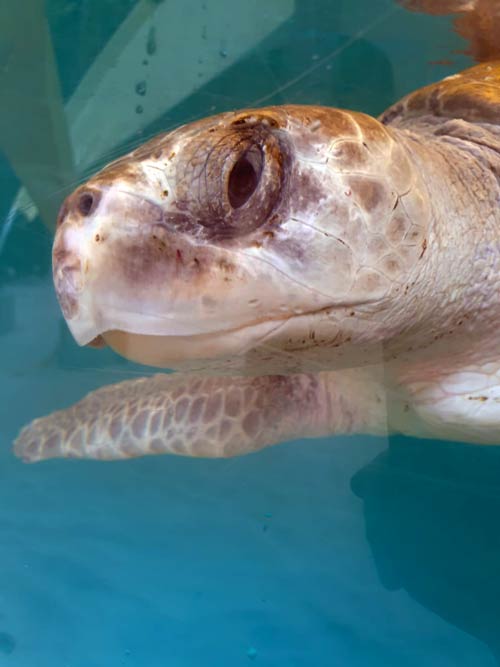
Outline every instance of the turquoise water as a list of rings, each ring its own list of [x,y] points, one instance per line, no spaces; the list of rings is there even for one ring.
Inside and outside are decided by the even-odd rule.
[[[450,21],[406,13],[388,1],[277,0],[240,3],[220,1],[34,0],[16,5],[5,1],[0,10],[0,428],[0,664],[16,667],[235,667],[252,664],[276,667],[351,667],[450,666],[494,667],[500,657],[500,450],[397,438],[340,438],[290,443],[236,460],[208,461],[163,457],[117,463],[54,461],[27,467],[13,457],[10,446],[20,427],[35,417],[70,404],[91,389],[146,372],[109,352],[78,348],[67,331],[53,293],[50,274],[51,223],[62,199],[87,173],[156,132],[210,113],[252,104],[295,102],[340,105],[376,114],[402,94],[469,64],[465,56],[453,54],[451,65],[432,65],[465,45],[450,30]]]

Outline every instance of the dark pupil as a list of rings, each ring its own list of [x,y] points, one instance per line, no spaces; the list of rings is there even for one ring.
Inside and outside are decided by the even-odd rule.
[[[230,174],[228,184],[228,196],[231,207],[237,209],[244,205],[250,198],[256,189],[260,178],[260,173],[257,172],[255,167],[245,154],[235,164]]]
[[[93,208],[94,200],[93,195],[87,192],[81,194],[78,200],[78,208],[80,212],[83,216],[88,216],[91,212]]]

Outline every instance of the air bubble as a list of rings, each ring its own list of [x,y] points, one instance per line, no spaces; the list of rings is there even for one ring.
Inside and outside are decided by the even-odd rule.
[[[143,81],[138,82],[135,87],[135,92],[139,95],[144,97],[147,91],[147,85],[145,80],[141,80]]]

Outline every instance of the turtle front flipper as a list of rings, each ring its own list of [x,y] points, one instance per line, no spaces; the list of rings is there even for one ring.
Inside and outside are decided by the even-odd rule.
[[[381,433],[385,428],[385,405],[383,388],[363,371],[342,371],[335,373],[280,375],[249,377],[214,377],[174,374],[162,374],[109,386],[96,390],[71,407],[34,421],[22,430],[14,445],[15,453],[27,462],[60,457],[100,459],[118,459],[166,453],[200,457],[226,457],[247,453],[284,440],[338,433],[365,432]]]

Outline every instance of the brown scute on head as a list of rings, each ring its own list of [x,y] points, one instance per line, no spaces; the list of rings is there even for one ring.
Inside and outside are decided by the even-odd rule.
[[[293,182],[294,198],[294,204],[299,206],[302,211],[309,205],[317,205],[325,196],[324,188],[319,180],[315,176],[308,171],[298,169],[295,174]]]
[[[318,106],[314,107],[314,117],[311,117],[311,107],[305,107],[290,105],[294,115],[304,128],[306,136],[310,134],[315,136],[323,131],[331,138],[338,136],[356,136],[358,130],[352,118],[357,116],[356,112],[346,112],[342,110]],[[320,125],[318,128],[318,121]]]
[[[244,111],[242,115],[231,122],[231,126],[246,126],[262,124],[274,128],[278,128],[280,124],[277,118],[272,115],[272,111],[268,113],[248,112]]]
[[[399,255],[394,253],[391,253],[383,259],[382,266],[384,273],[391,278],[396,277],[401,274],[402,268],[401,259]]]
[[[365,211],[370,212],[387,201],[387,191],[385,187],[377,181],[371,180],[367,177],[351,176],[347,181],[351,190],[353,197]]]
[[[401,243],[407,233],[409,226],[408,218],[404,214],[395,212],[391,217],[387,223],[385,234],[387,239],[390,244],[397,245]]]
[[[343,141],[335,145],[332,151],[332,156],[342,169],[343,168],[347,169],[350,171],[355,171],[360,169],[365,166],[370,156],[368,152],[367,147],[359,143],[359,141]]]

